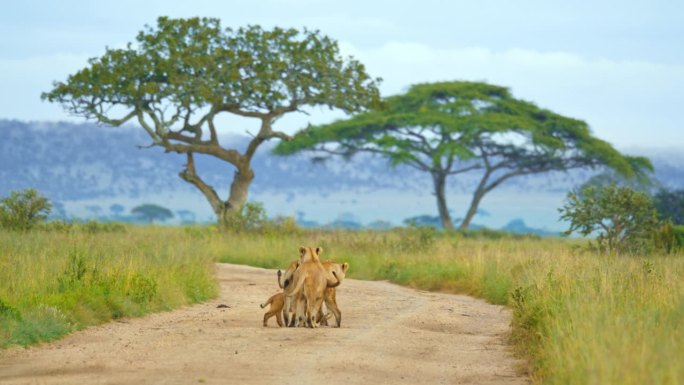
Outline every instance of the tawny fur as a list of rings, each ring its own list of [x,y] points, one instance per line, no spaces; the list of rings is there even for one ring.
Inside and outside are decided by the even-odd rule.
[[[276,316],[277,325],[278,324],[280,328],[284,325],[283,320],[283,309],[285,301],[285,292],[280,292],[271,296],[265,303],[260,305],[262,309],[270,304],[270,308],[264,315],[263,322],[263,326],[267,328],[267,323],[270,318]]]
[[[326,309],[332,312],[335,317],[337,327],[341,327],[341,312],[336,301],[336,288],[330,286],[325,289],[324,296],[324,301]],[[350,265],[346,262],[342,264],[329,261],[327,261],[322,263],[326,270],[332,274],[334,274],[338,281],[338,286],[343,281]],[[327,325],[327,319],[330,317],[323,318],[323,313],[319,311],[318,318],[322,320],[321,323]]]
[[[295,326],[308,326],[312,328],[319,327],[316,319],[324,299],[324,292],[329,284],[334,285],[339,284],[339,281],[329,274],[322,265],[319,258],[319,253],[323,250],[320,248],[300,247],[300,264],[293,274],[293,281],[285,290],[286,295],[292,298],[293,303],[295,306]]]
[[[327,325],[327,320],[330,316],[324,314],[321,306],[324,301],[326,308],[335,316],[337,328],[341,326],[341,312],[337,304],[335,287],[339,285],[345,277],[349,266],[348,262],[342,264],[329,261],[319,263],[325,272],[327,286],[323,288],[322,298],[310,290],[308,294],[296,287],[292,289],[293,295],[286,296],[286,300],[284,312],[287,326],[304,326],[315,327],[320,324]],[[299,272],[297,269],[298,265],[296,261],[290,264],[283,277],[297,276],[298,283],[307,282],[306,277],[302,280],[299,274],[305,274],[304,270]],[[317,256],[305,256],[299,259],[309,261],[314,264]],[[300,250],[301,254],[308,253],[314,254],[313,249],[309,248],[304,250]],[[319,302],[310,305],[308,298],[312,297]],[[312,265],[310,264],[304,269],[313,269]],[[319,253],[321,249],[316,249],[315,254]],[[295,314],[290,318],[292,311]],[[316,274],[315,269],[312,274]]]

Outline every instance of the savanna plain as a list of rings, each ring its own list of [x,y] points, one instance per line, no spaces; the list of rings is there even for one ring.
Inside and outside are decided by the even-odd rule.
[[[135,226],[90,223],[85,225],[52,226],[28,232],[0,231],[0,346],[11,349],[57,339],[73,331],[119,319],[140,316],[209,300],[219,295],[214,263],[225,262],[268,268],[283,268],[296,257],[299,245],[321,246],[327,258],[350,263],[348,278],[364,280],[385,280],[414,288],[445,293],[468,294],[511,309],[512,314],[511,334],[506,337],[516,355],[522,359],[518,372],[541,384],[684,384],[684,290],[684,255],[615,256],[593,253],[583,240],[518,236],[489,232],[441,233],[429,228],[407,228],[382,231],[303,230],[289,225],[249,232],[223,232],[212,226],[175,227]]]

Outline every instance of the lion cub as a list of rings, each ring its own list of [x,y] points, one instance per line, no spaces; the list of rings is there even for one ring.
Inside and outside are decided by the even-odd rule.
[[[285,292],[280,292],[271,296],[264,304],[259,304],[262,309],[270,304],[269,310],[264,315],[263,322],[263,326],[267,328],[267,322],[271,317],[276,316],[276,320],[279,327],[283,327],[283,309],[285,302]]]

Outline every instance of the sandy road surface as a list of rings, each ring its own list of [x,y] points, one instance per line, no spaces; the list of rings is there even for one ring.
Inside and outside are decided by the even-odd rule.
[[[275,318],[270,319],[269,328],[263,328],[261,321],[264,311],[257,305],[277,290],[275,271],[220,263],[216,269],[222,290],[218,299],[210,302],[174,311],[107,324],[75,333],[59,341],[32,348],[14,348],[0,352],[0,384],[284,384],[526,384],[526,379],[515,375],[515,362],[504,343],[510,316],[504,309],[469,297],[416,291],[384,282],[345,280],[338,290],[338,301],[342,314],[342,328],[297,329],[276,327]],[[227,304],[231,308],[219,309],[217,304]]]

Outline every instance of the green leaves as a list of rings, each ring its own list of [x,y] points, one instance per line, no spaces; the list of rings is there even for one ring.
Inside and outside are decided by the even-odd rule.
[[[469,161],[489,162],[498,167],[525,173],[564,170],[571,168],[605,166],[630,177],[651,167],[645,158],[634,164],[634,159],[624,156],[607,143],[592,136],[586,123],[580,120],[562,116],[546,109],[542,109],[530,102],[513,98],[507,88],[478,82],[439,82],[413,85],[405,94],[385,98],[384,109],[377,109],[357,115],[349,119],[311,128],[296,136],[292,142],[280,144],[274,151],[278,154],[289,154],[303,150],[318,150],[336,145],[336,150],[381,152],[391,158],[392,163],[402,163],[422,167],[428,163],[431,170],[448,172],[446,165],[456,166],[458,162]]]
[[[352,58],[342,59],[336,42],[316,31],[275,28],[267,31],[256,25],[234,30],[228,28],[222,29],[218,19],[206,18],[176,19],[160,17],[155,27],[147,27],[137,35],[136,44],[130,44],[124,49],[108,49],[102,57],[90,59],[89,66],[68,77],[67,82],[57,82],[51,91],[41,96],[48,101],[61,103],[71,112],[108,123],[113,119],[104,112],[113,106],[149,111],[170,109],[187,112],[210,106],[216,109],[241,114],[250,113],[277,116],[294,111],[303,106],[326,106],[350,112],[360,111],[379,101],[378,79],[371,79],[361,64]]]
[[[9,196],[0,200],[0,228],[11,230],[27,231],[34,227],[45,220],[51,212],[52,205],[49,200],[34,189],[29,188],[21,191],[11,191]]]
[[[644,193],[635,191],[629,188],[615,185],[610,185],[599,187],[590,186],[578,191],[573,191],[568,194],[566,202],[559,211],[562,219],[570,222],[570,227],[564,234],[569,235],[574,232],[579,232],[583,237],[594,233],[598,234],[597,240],[600,249],[618,254],[625,251],[634,252],[643,252],[652,240],[652,235],[658,224],[656,211],[649,197]]]

